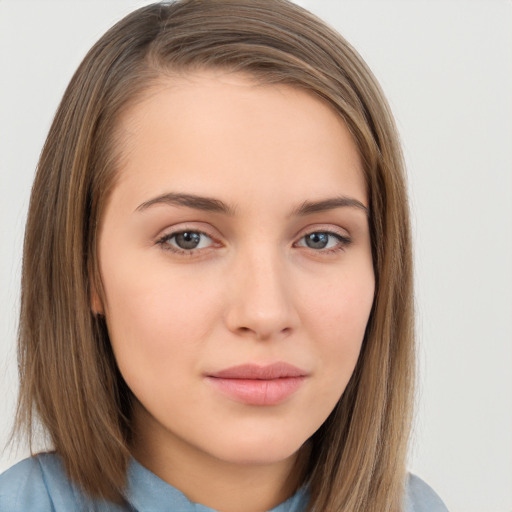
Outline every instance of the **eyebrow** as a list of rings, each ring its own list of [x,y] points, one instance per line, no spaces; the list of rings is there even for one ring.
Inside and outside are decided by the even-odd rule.
[[[182,206],[199,210],[225,214],[231,216],[235,214],[235,209],[218,199],[192,194],[178,193],[166,193],[144,202],[137,207],[135,211],[144,211],[153,206],[164,204],[176,206]],[[345,196],[337,196],[337,197],[316,201],[304,201],[299,207],[292,211],[291,216],[305,216],[316,213],[332,210],[337,208],[346,207],[356,208],[364,211],[368,216],[369,212],[367,207],[357,199]]]
[[[318,201],[304,201],[297,209],[292,212],[292,215],[297,216],[304,216],[316,213],[327,211],[338,208],[345,207],[357,208],[365,212],[366,215],[369,215],[369,209],[361,202],[357,199],[345,196],[336,197]]]
[[[166,193],[149,200],[139,205],[136,209],[136,211],[143,211],[155,205],[166,204],[176,206],[183,206],[194,209],[219,213],[230,215],[234,215],[234,209],[222,201],[217,199],[192,194],[178,193]]]

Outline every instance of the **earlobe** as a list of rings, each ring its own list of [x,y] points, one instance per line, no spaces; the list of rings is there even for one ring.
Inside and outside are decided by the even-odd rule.
[[[96,290],[96,286],[94,284],[92,280],[91,281],[91,297],[90,301],[91,305],[91,310],[94,315],[104,315],[104,309],[102,301],[99,296]]]

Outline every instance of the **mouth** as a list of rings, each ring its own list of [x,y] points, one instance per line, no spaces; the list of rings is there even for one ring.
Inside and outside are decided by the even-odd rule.
[[[307,376],[307,372],[295,366],[282,362],[262,366],[251,364],[230,367],[206,376],[209,383],[218,391],[234,400],[248,405],[263,406],[273,406],[283,403],[301,387]]]

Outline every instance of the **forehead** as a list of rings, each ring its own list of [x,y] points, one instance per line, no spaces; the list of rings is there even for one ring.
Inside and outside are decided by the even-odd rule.
[[[300,200],[300,195],[319,196],[332,195],[332,187],[340,188],[339,193],[354,195],[364,203],[366,198],[363,171],[359,153],[352,137],[341,117],[324,101],[309,92],[286,85],[269,85],[258,83],[244,75],[219,71],[202,71],[162,79],[146,93],[142,99],[127,109],[120,118],[118,129],[121,156],[118,171],[118,186],[129,186],[147,194],[165,193],[167,188],[177,191],[219,196],[238,194],[237,201],[250,201],[253,191],[274,190]]]

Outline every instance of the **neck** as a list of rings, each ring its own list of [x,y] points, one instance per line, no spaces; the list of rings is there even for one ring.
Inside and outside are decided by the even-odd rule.
[[[283,502],[295,492],[302,482],[305,466],[302,462],[308,455],[294,454],[286,459],[275,462],[252,464],[248,462],[243,463],[221,460],[174,436],[151,418],[145,417],[143,421],[136,421],[132,449],[133,456],[144,466],[165,481],[185,494],[190,501],[204,505],[220,512],[264,512]],[[149,416],[145,410],[142,414]]]

